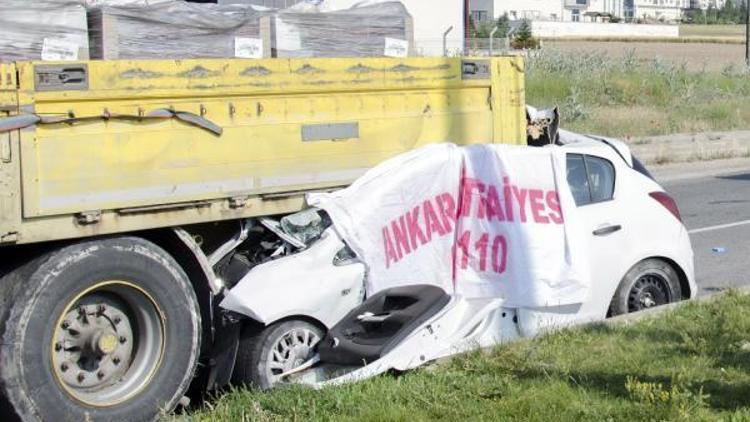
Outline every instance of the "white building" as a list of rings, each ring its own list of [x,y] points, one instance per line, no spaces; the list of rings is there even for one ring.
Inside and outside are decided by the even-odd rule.
[[[522,19],[571,22],[598,22],[607,21],[612,17],[623,19],[633,18],[671,21],[680,20],[685,9],[691,8],[691,0],[470,0],[470,9],[475,21],[481,16],[493,16],[497,18],[507,13],[511,20]],[[697,0],[707,2],[722,2],[725,0]]]
[[[487,22],[497,17],[494,12],[494,0],[470,0],[470,13],[472,21],[476,23]]]
[[[712,8],[719,9],[723,8],[726,3],[726,0],[691,0],[690,3],[692,9],[696,9],[707,10],[708,8]]]
[[[690,0],[634,0],[634,18],[653,19],[668,21],[680,20],[685,10],[690,8],[691,4]]]

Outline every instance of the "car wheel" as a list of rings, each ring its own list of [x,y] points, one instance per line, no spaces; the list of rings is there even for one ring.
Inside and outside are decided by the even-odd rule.
[[[243,329],[240,341],[239,349],[231,381],[236,385],[246,385],[266,390],[271,388],[281,380],[281,375],[301,365],[314,356],[316,344],[324,337],[324,330],[318,326],[302,320],[289,320],[274,324],[260,330],[255,327],[248,326]]]
[[[96,420],[154,420],[163,412],[174,408],[188,387],[196,367],[201,336],[199,307],[188,278],[171,256],[154,244],[138,238],[114,238],[71,245],[44,255],[8,274],[0,281],[6,286],[18,286],[10,303],[3,307],[4,323],[0,347],[0,389],[22,420],[69,421]]]
[[[621,281],[610,304],[609,315],[614,316],[639,311],[682,300],[682,296],[679,276],[671,265],[664,261],[657,259],[647,259],[637,264],[627,272]]]

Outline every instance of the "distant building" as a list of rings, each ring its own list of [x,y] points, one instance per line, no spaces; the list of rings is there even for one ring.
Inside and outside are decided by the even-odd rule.
[[[492,20],[496,18],[494,11],[494,0],[471,0],[470,7],[470,15],[473,22],[478,23],[484,23]]]
[[[726,0],[470,0],[470,9],[474,22],[489,19],[489,15],[495,19],[507,13],[511,20],[519,20],[524,19],[550,21],[577,22],[606,22],[613,18],[622,19],[648,19],[668,21],[675,21],[680,19],[686,9],[690,9],[695,1],[713,4],[722,3]]]
[[[710,8],[720,9],[724,7],[726,3],[726,0],[690,0],[690,9],[697,9],[706,10]]]
[[[675,21],[681,19],[685,10],[691,8],[691,0],[634,0],[634,18],[652,19],[668,21]]]

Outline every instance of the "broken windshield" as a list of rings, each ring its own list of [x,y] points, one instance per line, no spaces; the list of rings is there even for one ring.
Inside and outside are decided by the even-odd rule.
[[[326,212],[316,208],[311,208],[300,212],[283,217],[280,221],[281,230],[286,234],[294,238],[308,247],[321,236],[324,230],[331,225],[331,221]]]

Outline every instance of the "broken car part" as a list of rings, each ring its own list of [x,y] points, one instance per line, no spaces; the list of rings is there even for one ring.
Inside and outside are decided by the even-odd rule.
[[[135,121],[175,119],[200,128],[210,132],[217,136],[221,136],[223,132],[222,128],[204,117],[189,112],[177,111],[170,109],[157,109],[143,115],[133,115],[111,114],[107,112],[100,115],[90,116],[41,116],[33,114],[25,114],[4,118],[0,118],[0,132],[7,132],[13,130],[23,129],[38,124],[72,124],[90,121],[113,120]]]

